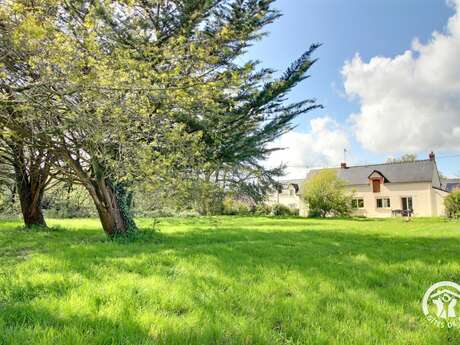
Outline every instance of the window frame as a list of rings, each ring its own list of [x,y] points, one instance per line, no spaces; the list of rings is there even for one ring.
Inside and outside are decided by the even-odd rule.
[[[411,210],[413,213],[414,209],[414,197],[412,196],[402,196],[401,199],[401,209],[404,210],[404,205],[403,200],[406,199],[407,201],[407,210]],[[409,205],[409,198],[410,200],[410,208],[408,207]]]
[[[365,209],[364,198],[360,197],[357,198],[353,198],[352,201],[352,209],[358,210],[360,209]],[[356,208],[354,205],[356,202]],[[362,206],[359,205],[362,204]],[[361,204],[360,202],[361,200]]]
[[[376,208],[379,209],[391,209],[391,198],[389,197],[378,197],[380,198],[376,198]],[[379,206],[379,201],[381,202],[381,206]],[[385,202],[386,201],[388,202]]]

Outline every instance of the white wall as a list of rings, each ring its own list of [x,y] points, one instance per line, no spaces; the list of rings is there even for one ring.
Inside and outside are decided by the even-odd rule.
[[[287,189],[283,189],[281,193],[274,192],[268,196],[267,204],[272,205],[276,204],[278,203],[286,206],[292,208],[296,208],[300,209],[301,203],[301,196],[300,196],[296,194],[294,186],[290,185]]]
[[[413,203],[414,216],[438,216],[437,209],[433,209],[433,203],[434,197],[432,193],[433,189],[430,182],[422,182],[420,183],[385,183],[381,185],[381,191],[378,193],[372,193],[372,186],[367,184],[363,185],[350,186],[349,190],[354,192],[354,197],[364,198],[364,209],[355,210],[354,214],[370,217],[392,217],[392,210],[398,209],[402,209],[402,197],[412,197]],[[390,208],[377,208],[377,198],[384,198],[386,197],[390,198]]]
[[[370,184],[349,186],[348,189],[353,194],[354,198],[364,198],[364,208],[353,211],[353,215],[371,217],[392,217],[392,210],[398,209],[402,209],[402,197],[412,197],[413,203],[414,216],[424,217],[437,216],[442,216],[445,212],[443,203],[444,197],[449,193],[432,188],[431,182],[423,182],[419,183],[385,183],[381,185],[381,191],[378,193],[372,193],[372,187]],[[284,190],[278,196],[276,192],[270,195],[267,203],[271,205],[278,203],[288,206],[298,208],[301,216],[308,216],[308,207],[306,207],[302,195],[290,194],[294,187],[290,186],[288,190]],[[376,198],[390,198],[391,208],[378,209]]]

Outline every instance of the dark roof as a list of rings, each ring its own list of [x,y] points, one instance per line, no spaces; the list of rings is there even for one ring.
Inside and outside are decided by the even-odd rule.
[[[448,191],[448,192],[452,192],[453,190],[460,189],[460,178],[457,178],[453,179],[444,179],[442,182],[444,189]]]
[[[284,189],[288,188],[289,185],[292,185],[294,188],[296,193],[298,193],[301,188],[302,188],[303,184],[306,181],[303,179],[294,179],[290,180],[282,180],[278,182],[282,185],[283,190]]]
[[[303,179],[292,179],[288,180],[280,180],[279,183],[283,185],[287,185],[286,186],[290,184],[299,184],[297,185],[303,184],[305,180]]]
[[[337,172],[338,177],[344,180],[350,185],[357,185],[368,184],[368,177],[375,171],[377,171],[385,177],[390,183],[425,182],[432,182],[433,186],[441,188],[439,177],[435,161],[433,160],[418,160],[411,162],[401,162],[378,164],[373,165],[353,166],[346,168],[334,168]],[[318,169],[316,170],[312,170],[307,174],[307,179],[316,173],[322,169]]]
[[[373,170],[368,177],[369,180],[373,174],[377,174],[381,176],[383,178],[384,182],[389,182],[389,181],[381,172],[377,170]]]

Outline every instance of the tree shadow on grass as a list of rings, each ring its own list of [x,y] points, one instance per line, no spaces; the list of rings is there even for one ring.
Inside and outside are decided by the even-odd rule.
[[[7,344],[39,344],[44,343],[65,344],[76,343],[81,344],[85,343],[90,344],[147,344],[149,337],[146,329],[142,327],[131,318],[127,317],[121,320],[115,321],[105,316],[99,315],[82,315],[77,312],[63,316],[52,312],[52,310],[45,307],[29,304],[16,304],[3,306],[0,318],[3,322],[2,327],[3,331],[0,335],[0,342]]]
[[[129,244],[106,241],[93,230],[58,232],[47,236],[25,237],[25,241],[34,242],[30,250],[39,250],[45,241],[53,240],[54,244],[40,252],[57,264],[47,270],[53,274],[78,274],[89,280],[100,279],[116,279],[119,274],[130,274],[140,279],[154,276],[166,279],[173,285],[180,279],[192,287],[190,294],[194,306],[200,309],[203,314],[212,314],[220,296],[231,295],[228,284],[248,284],[248,288],[271,278],[274,282],[274,288],[283,284],[283,280],[294,274],[305,281],[305,285],[315,291],[313,284],[322,281],[335,287],[337,291],[355,291],[364,295],[373,295],[393,308],[403,308],[408,315],[420,315],[419,302],[426,288],[436,281],[447,280],[457,281],[460,274],[458,263],[460,239],[453,237],[403,237],[360,232],[348,223],[347,233],[339,230],[315,230],[314,222],[305,224],[309,229],[294,231],[267,231],[250,227],[223,227],[216,229],[212,227],[188,227],[187,231],[171,233],[144,231],[139,239]],[[86,327],[93,332],[102,327],[107,332],[113,325],[102,317],[89,318],[75,323],[69,319],[63,320],[39,310],[51,328],[54,323],[79,328]],[[195,275],[194,271],[184,273],[177,279],[174,273],[178,264],[188,262],[196,266],[208,265],[209,269],[218,272],[218,276]],[[234,300],[228,307],[233,314],[250,315],[249,308],[261,308],[262,305],[246,305]],[[147,331],[142,327],[133,323],[130,327],[139,334],[139,341],[148,339]],[[367,307],[356,297],[351,297],[349,304],[355,307],[358,314]],[[22,307],[29,308],[37,295],[26,292]],[[278,299],[280,304],[287,302],[292,294],[289,286]],[[313,301],[321,313],[326,312],[319,307],[331,297],[323,296],[320,301]],[[199,297],[198,291],[212,291],[216,296],[205,298]],[[55,287],[50,290],[42,289],[39,296],[54,291]],[[273,322],[273,328],[280,327],[284,320]],[[18,318],[11,317],[8,322],[18,325]],[[197,343],[210,344],[203,336]],[[90,242],[83,240],[88,236],[98,241]],[[175,332],[172,328],[165,337],[173,336]],[[265,220],[253,225],[264,227]],[[188,310],[178,307],[179,314]],[[458,332],[452,336],[459,340]],[[69,286],[65,294],[74,287]],[[106,270],[101,275],[101,268]]]
[[[458,280],[458,249],[460,245],[459,238],[392,237],[373,234],[362,234],[327,230],[287,231],[274,231],[268,232],[242,228],[230,230],[223,229],[217,230],[199,229],[169,234],[159,233],[150,233],[141,241],[126,245],[105,242],[58,248],[46,253],[62,265],[56,268],[56,274],[62,270],[75,272],[92,279],[101,266],[111,272],[138,274],[145,277],[163,272],[169,272],[177,260],[200,262],[205,258],[226,277],[237,280],[242,274],[257,275],[264,269],[278,272],[287,271],[296,272],[307,279],[313,275],[320,275],[329,281],[344,287],[382,290],[386,299],[388,290],[395,301],[401,297],[393,287],[402,286],[402,292],[408,289],[420,290],[420,282],[426,279],[427,287],[436,280]],[[440,268],[449,267],[456,269],[449,273]]]
[[[52,238],[28,239],[35,244],[29,250],[42,248],[45,240],[58,243],[46,253],[61,261],[78,256],[89,259],[88,266],[95,263],[90,259],[127,258],[145,255],[158,255],[166,251],[172,251],[179,257],[192,257],[204,254],[214,256],[222,265],[222,270],[234,271],[234,262],[238,260],[239,268],[256,262],[269,265],[286,265],[286,258],[299,258],[290,263],[293,267],[297,266],[301,269],[307,269],[315,264],[325,264],[330,261],[337,263],[341,261],[345,262],[354,256],[363,255],[371,262],[383,263],[388,265],[397,264],[415,260],[428,265],[457,263],[459,258],[457,254],[460,243],[460,238],[454,237],[433,238],[429,237],[394,237],[372,233],[343,232],[330,230],[267,231],[250,228],[233,228],[231,229],[221,228],[217,230],[206,228],[189,229],[183,232],[169,233],[146,231],[136,240],[131,243],[119,243],[110,241],[101,236],[94,236],[94,230],[67,232],[64,237],[59,233],[53,234]],[[239,260],[239,257],[251,257],[253,261]],[[87,269],[84,265],[78,269]],[[224,247],[231,249],[227,252]],[[73,262],[69,262],[70,268]],[[353,263],[359,264],[358,260]]]

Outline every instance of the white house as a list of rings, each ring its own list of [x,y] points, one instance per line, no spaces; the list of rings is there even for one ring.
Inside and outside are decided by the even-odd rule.
[[[442,182],[438,171],[434,154],[430,152],[429,159],[409,162],[401,162],[356,166],[348,166],[342,162],[341,168],[335,168],[338,177],[346,182],[346,187],[353,195],[352,207],[354,215],[373,217],[389,217],[404,214],[410,214],[414,216],[439,216],[444,215],[444,208],[443,201],[448,192]],[[281,203],[292,208],[298,208],[301,215],[306,216],[309,212],[303,201],[302,192],[304,182],[323,169],[309,170],[305,179],[288,181],[282,181],[282,189],[271,194],[268,200],[269,204]]]

